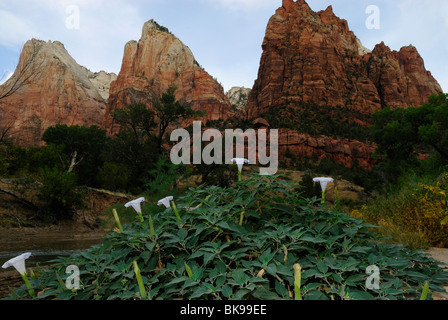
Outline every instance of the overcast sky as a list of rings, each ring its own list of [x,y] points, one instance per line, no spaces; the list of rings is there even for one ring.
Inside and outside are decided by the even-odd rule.
[[[6,0],[0,0],[0,77],[6,78],[16,68],[22,44],[32,38],[62,42],[77,62],[95,72],[102,70],[119,74],[125,42],[140,39],[142,27],[145,21],[152,19],[165,26],[191,49],[197,61],[228,90],[233,86],[243,86],[251,88],[257,76],[261,53],[261,46],[268,20],[281,4],[280,0]],[[440,83],[445,93],[448,89],[448,0],[307,0],[314,11],[323,10],[331,4],[336,15],[347,20],[350,28],[367,48],[371,49],[382,40],[393,50],[399,50],[402,46],[413,44],[424,58],[426,67]],[[377,10],[371,11],[372,4]]]

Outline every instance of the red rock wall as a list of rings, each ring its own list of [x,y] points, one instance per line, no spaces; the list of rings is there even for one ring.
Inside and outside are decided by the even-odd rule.
[[[392,108],[418,106],[424,103],[430,95],[442,93],[441,87],[425,68],[423,60],[414,46],[403,47],[400,51],[393,51],[382,42],[369,54],[349,28],[347,21],[335,16],[331,6],[324,11],[313,12],[304,0],[284,0],[283,4],[269,20],[264,41],[258,77],[250,94],[246,112],[248,119],[259,117],[274,106],[306,107],[321,106],[345,107],[367,116],[387,106]],[[350,167],[355,161],[370,169],[373,162],[370,156],[375,146],[358,142],[350,142],[329,137],[316,138],[297,132],[283,130],[280,135],[281,147],[299,156],[309,156],[314,153],[319,158],[326,157]],[[350,119],[355,122],[362,123],[361,119]]]

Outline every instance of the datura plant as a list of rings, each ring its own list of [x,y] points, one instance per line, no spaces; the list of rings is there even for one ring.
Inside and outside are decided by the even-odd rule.
[[[173,199],[175,198],[172,196],[168,196],[158,201],[157,205],[159,206],[163,205],[167,208],[172,208],[175,213],[178,224],[179,225],[181,225],[181,219],[176,205]]]
[[[144,222],[143,216],[142,214],[141,203],[145,201],[145,198],[143,197],[136,199],[129,202],[125,204],[126,209],[127,208],[132,206],[137,213],[139,217],[141,222]]]
[[[32,255],[29,251],[28,253],[24,253],[16,257],[9,260],[3,264],[2,268],[6,269],[7,268],[12,266],[13,267],[19,272],[25,283],[27,287],[31,296],[34,296],[34,291],[31,287],[30,283],[28,279],[26,270],[25,261],[27,259]]]
[[[315,198],[309,199],[297,195],[295,184],[278,176],[250,175],[232,187],[203,186],[189,189],[175,199],[182,212],[182,225],[168,213],[169,209],[162,211],[156,206],[148,206],[145,210],[154,220],[154,236],[150,236],[149,225],[136,220],[127,225],[124,232],[112,232],[104,238],[104,242],[89,249],[56,259],[51,267],[43,271],[32,284],[37,295],[31,297],[25,285],[15,290],[16,295],[6,299],[125,300],[147,299],[160,300],[233,300],[405,300],[432,299],[434,292],[445,292],[444,286],[448,286],[448,274],[438,262],[425,253],[409,249],[403,246],[387,244],[373,231],[376,227],[364,221],[319,205]],[[77,291],[68,290],[57,280],[66,278],[66,268],[75,264],[80,270],[80,287]],[[367,273],[372,266],[381,271],[378,287],[370,287],[368,279],[376,275]],[[172,208],[173,198],[160,200],[160,204]],[[245,209],[244,224],[240,223],[241,209]],[[191,211],[184,208],[196,208]]]

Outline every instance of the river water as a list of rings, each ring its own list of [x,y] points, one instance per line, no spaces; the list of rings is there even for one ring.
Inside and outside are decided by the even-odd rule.
[[[46,265],[52,260],[58,257],[68,256],[72,254],[89,248],[94,245],[101,243],[103,239],[101,234],[80,234],[64,232],[24,232],[15,230],[7,231],[4,231],[0,233],[0,273],[14,270],[13,268],[3,269],[1,266],[10,259],[26,252],[31,252],[31,257],[26,260],[26,267],[33,267],[38,263],[42,266]]]

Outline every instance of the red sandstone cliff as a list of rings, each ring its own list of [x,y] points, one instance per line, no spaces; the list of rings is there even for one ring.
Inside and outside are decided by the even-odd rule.
[[[263,50],[258,76],[252,89],[246,109],[248,118],[255,118],[278,106],[292,107],[298,113],[305,108],[316,106],[324,106],[353,111],[361,115],[368,115],[387,106],[392,108],[401,107],[418,106],[426,102],[429,95],[442,93],[441,87],[425,68],[423,60],[414,46],[403,47],[400,51],[392,51],[384,43],[378,44],[372,52],[363,47],[361,43],[349,29],[347,21],[335,16],[330,5],[325,11],[314,12],[304,0],[283,0],[283,4],[270,19],[262,46]],[[309,156],[313,153],[321,158],[328,157],[340,163],[351,166],[355,158],[366,167],[371,167],[372,163],[369,152],[375,150],[373,145],[326,137],[313,137],[308,134],[282,130],[279,137],[281,146],[298,156]],[[353,150],[363,150],[354,157],[352,152],[345,151],[351,148]],[[354,118],[349,121],[364,123],[361,119]],[[287,137],[298,137],[293,142]]]
[[[137,41],[130,41],[125,45],[122,67],[117,80],[111,84],[110,95],[103,123],[103,127],[111,133],[116,132],[118,128],[114,124],[111,114],[115,109],[139,102],[150,104],[148,98],[151,94],[159,96],[172,85],[176,86],[176,99],[184,101],[190,104],[194,110],[200,110],[208,112],[203,120],[213,120],[226,119],[229,115],[231,105],[221,85],[199,66],[189,48],[182,43],[179,39],[159,26],[155,21],[149,20],[143,27],[141,39]]]
[[[0,100],[0,128],[11,127],[8,132],[16,143],[26,146],[41,144],[41,136],[48,127],[58,124],[77,125],[101,125],[106,106],[107,93],[101,92],[99,85],[107,86],[108,79],[115,79],[113,74],[101,73],[102,79],[97,79],[97,75],[76,63],[66,50],[63,44],[59,42],[46,42],[33,39],[25,44],[15,73],[4,85],[0,86],[0,97],[3,92],[7,92],[21,73],[19,83],[26,79],[23,84],[15,93],[10,96]]]
[[[369,114],[385,106],[398,107],[418,106],[426,102],[429,95],[433,93],[442,93],[441,87],[425,68],[423,60],[414,46],[405,47],[398,51],[392,51],[382,42],[370,54],[349,29],[347,21],[335,16],[330,5],[325,11],[313,12],[304,0],[284,0],[282,5],[270,19],[263,44],[263,50],[258,77],[251,92],[247,108],[248,116],[254,118],[268,110],[270,106],[285,103],[285,95],[291,100],[305,104],[351,107]]]

